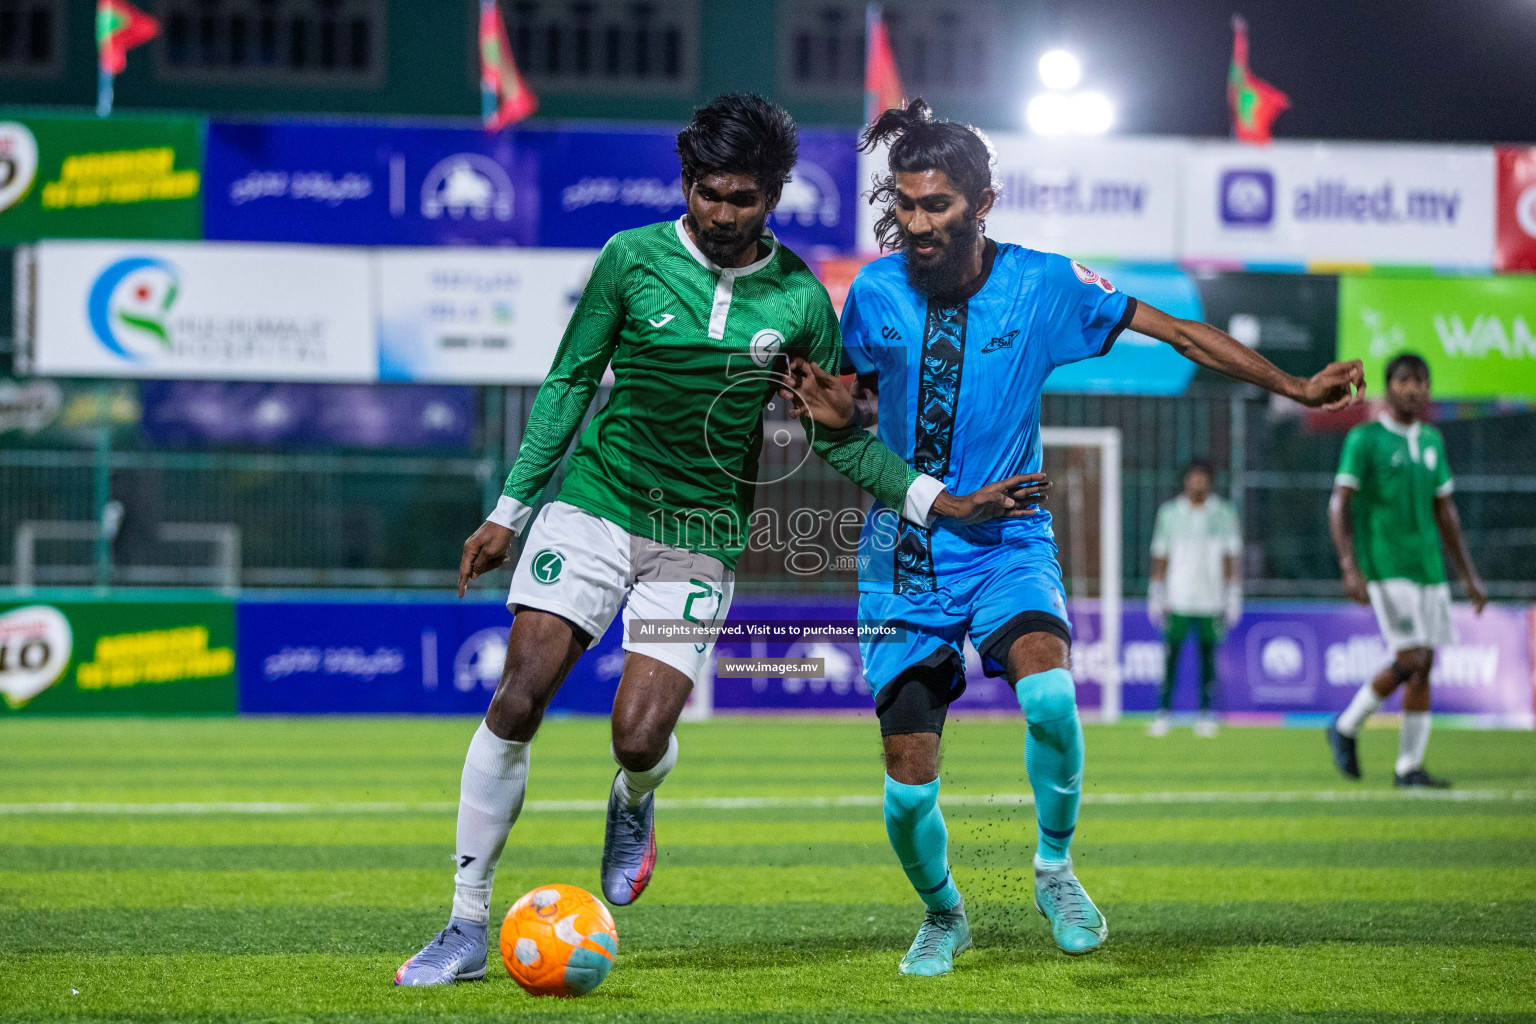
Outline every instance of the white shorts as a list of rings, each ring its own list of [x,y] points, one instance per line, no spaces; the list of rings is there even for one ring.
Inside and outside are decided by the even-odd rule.
[[[1370,600],[1383,636],[1392,653],[1411,648],[1434,648],[1455,643],[1456,639],[1450,616],[1451,596],[1448,584],[1422,585],[1403,578],[1367,582]]]
[[[507,601],[508,608],[527,607],[562,616],[590,635],[592,646],[603,636],[622,604],[624,611],[624,649],[651,657],[680,671],[696,684],[712,660],[714,633],[726,616],[733,592],[735,575],[717,558],[638,537],[607,520],[568,503],[556,501],[545,506],[533,522],[514,573]],[[631,640],[632,625],[639,620],[680,620],[710,628],[708,637],[690,638],[687,642]]]

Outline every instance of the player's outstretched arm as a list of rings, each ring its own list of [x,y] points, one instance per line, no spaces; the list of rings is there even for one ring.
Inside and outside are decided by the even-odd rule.
[[[1435,497],[1433,505],[1434,514],[1440,534],[1450,551],[1468,591],[1468,595],[1477,613],[1481,612],[1488,602],[1487,590],[1473,563],[1461,528],[1458,510],[1452,497],[1448,494]]]
[[[1348,407],[1362,400],[1365,387],[1362,361],[1333,362],[1311,378],[1301,378],[1286,373],[1259,354],[1216,327],[1196,321],[1176,318],[1140,300],[1130,325],[1131,329],[1169,344],[1190,360],[1234,379],[1248,382],[1307,406],[1332,410]]]
[[[1355,490],[1349,486],[1335,485],[1328,508],[1328,515],[1330,534],[1340,566],[1345,592],[1350,599],[1361,604],[1369,604],[1370,599],[1364,578],[1357,563],[1354,545],[1352,504]]]

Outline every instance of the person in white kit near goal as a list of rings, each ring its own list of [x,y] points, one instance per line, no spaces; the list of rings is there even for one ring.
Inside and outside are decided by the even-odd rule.
[[[1148,597],[1148,616],[1162,633],[1167,649],[1158,710],[1148,728],[1148,735],[1161,738],[1170,732],[1172,703],[1180,657],[1189,634],[1195,635],[1199,656],[1199,712],[1193,732],[1204,739],[1216,736],[1217,726],[1213,698],[1216,681],[1216,651],[1227,633],[1242,617],[1242,592],[1239,562],[1242,546],[1241,532],[1234,508],[1211,491],[1215,472],[1209,461],[1198,457],[1189,462],[1183,474],[1183,491],[1158,509],[1151,547],[1152,579]]]

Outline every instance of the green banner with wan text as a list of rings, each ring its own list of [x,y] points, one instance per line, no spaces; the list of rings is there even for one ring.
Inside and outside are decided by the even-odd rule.
[[[1343,277],[1339,290],[1339,359],[1363,359],[1369,388],[1380,389],[1386,364],[1399,352],[1414,352],[1425,358],[1431,369],[1433,395],[1438,399],[1536,399],[1536,276],[1412,278]]]

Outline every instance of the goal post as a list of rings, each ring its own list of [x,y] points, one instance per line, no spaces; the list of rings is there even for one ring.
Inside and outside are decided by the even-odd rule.
[[[1121,430],[1109,427],[1041,427],[1044,469],[1053,481],[1051,510],[1069,609],[1074,622],[1074,675],[1079,685],[1086,683],[1098,690],[1098,706],[1083,702],[1084,718],[1104,722],[1117,722],[1122,711],[1120,658],[1122,609]]]

